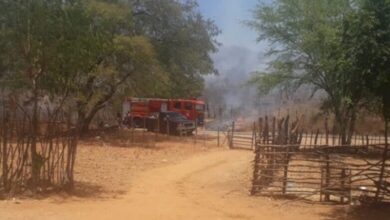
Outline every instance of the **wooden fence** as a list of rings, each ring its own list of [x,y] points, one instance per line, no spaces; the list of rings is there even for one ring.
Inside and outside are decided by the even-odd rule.
[[[276,145],[287,144],[296,144],[314,146],[319,146],[323,145],[330,146],[338,146],[343,145],[341,135],[335,132],[335,130],[331,131],[329,130],[327,120],[324,120],[325,122],[323,129],[318,128],[314,129],[303,127],[302,123],[303,119],[303,116],[297,117],[293,120],[288,116],[280,118],[264,116],[258,119],[258,122],[254,124],[254,132],[256,141],[262,144],[272,144]],[[351,136],[351,142],[347,145],[361,145],[382,144],[385,142],[385,138],[383,134],[380,135],[376,134],[363,134],[353,133]]]
[[[235,124],[233,120],[231,127],[227,128],[228,145],[230,149],[236,149],[253,150],[256,142],[256,137],[255,130],[254,128],[252,132],[242,132],[236,131]]]
[[[385,168],[386,166],[384,180],[381,186],[377,181],[380,174],[382,162],[380,155],[384,150],[383,145],[341,146],[334,146],[330,147],[324,146],[317,146],[301,148],[299,145],[257,145],[255,154],[251,195],[290,195],[322,201],[330,201],[332,197],[340,198],[340,201],[351,201],[351,199],[362,196],[373,197],[379,188],[381,200],[390,200],[390,187],[387,185],[390,181],[390,163],[386,161]]]
[[[375,200],[390,201],[390,168],[389,153],[385,147],[384,138],[375,138],[369,135],[352,135],[352,144],[346,145],[341,145],[337,134],[322,134],[318,131],[304,134],[304,130],[299,124],[299,119],[289,123],[289,117],[277,120],[274,117],[269,127],[267,117],[259,120],[256,130],[255,156],[253,163],[253,174],[251,194],[256,195],[289,196],[327,202],[332,201],[346,202],[354,199],[367,200],[375,197]]]
[[[29,189],[42,191],[53,190],[60,188],[73,187],[73,172],[76,155],[77,141],[77,135],[70,122],[70,117],[65,116],[61,111],[47,113],[50,117],[40,120],[37,126],[37,133],[32,132],[33,126],[30,114],[14,109],[8,109],[4,108],[1,112],[0,123],[0,196],[19,193]],[[33,181],[33,171],[35,173]]]

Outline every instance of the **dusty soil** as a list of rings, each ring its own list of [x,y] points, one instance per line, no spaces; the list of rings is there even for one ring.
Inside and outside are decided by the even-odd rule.
[[[262,219],[266,220],[279,219],[298,219],[302,220],[325,219],[389,219],[388,208],[370,209],[365,208],[356,209],[344,206],[334,206],[277,200],[264,197],[249,197],[248,190],[250,185],[252,152],[248,151],[236,151],[228,150],[222,147],[218,148],[209,142],[198,142],[195,146],[191,139],[186,141],[164,141],[148,147],[116,147],[116,144],[99,141],[84,142],[79,148],[76,175],[77,182],[76,192],[72,195],[65,194],[36,199],[20,199],[4,201],[0,201],[0,220],[47,220],[52,219],[65,220],[84,219],[88,220],[119,219],[222,219]]]

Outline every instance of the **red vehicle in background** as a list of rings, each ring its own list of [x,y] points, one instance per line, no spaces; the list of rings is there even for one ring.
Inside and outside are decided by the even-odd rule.
[[[125,124],[132,124],[136,127],[145,127],[144,124],[145,119],[152,116],[156,113],[161,112],[177,112],[179,113],[189,120],[196,122],[199,125],[203,125],[204,121],[204,117],[205,105],[204,101],[196,99],[169,99],[147,98],[137,98],[131,97],[127,98],[123,104],[123,117]]]

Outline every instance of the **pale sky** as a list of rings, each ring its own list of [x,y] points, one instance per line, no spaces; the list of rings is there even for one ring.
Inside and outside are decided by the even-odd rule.
[[[256,70],[260,70],[264,68],[265,59],[263,56],[267,49],[267,44],[262,42],[260,43],[256,41],[257,33],[253,30],[246,26],[243,22],[252,19],[252,11],[260,1],[269,3],[272,0],[198,0],[199,8],[204,17],[213,20],[217,26],[221,29],[222,33],[217,38],[222,45],[219,49],[219,52],[213,55],[216,68],[218,69],[222,76],[227,76],[232,80],[242,79],[239,81],[246,80],[251,72]]]
[[[205,77],[206,81],[206,87],[229,87],[229,93],[224,94],[224,99],[229,106],[241,106],[241,102],[245,102],[249,98],[256,99],[256,94],[255,89],[245,86],[252,72],[256,70],[264,70],[266,61],[264,55],[267,51],[267,44],[256,42],[257,33],[246,26],[243,22],[252,18],[252,10],[258,5],[259,0],[198,0],[199,8],[204,17],[213,20],[217,26],[221,29],[222,33],[217,38],[222,45],[217,53],[212,55],[214,63],[220,74],[216,76],[213,75]],[[272,0],[261,0],[263,2],[269,2]]]
[[[225,46],[241,46],[252,49],[256,50],[259,45],[256,44],[256,38],[257,34],[254,31],[242,24],[242,21],[248,20],[252,18],[251,12],[257,4],[259,0],[198,0],[200,10],[205,17],[214,20],[218,27],[222,30],[222,34],[218,38],[221,43]]]

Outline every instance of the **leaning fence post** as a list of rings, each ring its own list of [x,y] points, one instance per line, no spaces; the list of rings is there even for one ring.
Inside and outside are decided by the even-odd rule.
[[[268,116],[265,116],[264,127],[263,135],[264,139],[264,141],[267,145],[268,143],[269,128],[268,126]]]
[[[328,154],[328,152],[325,153],[327,153],[326,156],[326,162],[325,179],[325,200],[327,203],[330,199],[330,195],[327,191],[330,183],[330,158]]]
[[[325,143],[328,147],[329,142],[328,141],[329,136],[328,123],[328,119],[326,116],[325,121],[325,134],[326,138],[325,136],[326,141],[325,139],[326,143]]]
[[[256,142],[256,122],[254,122],[253,124],[252,137],[251,148],[253,151],[254,147],[254,146]]]
[[[288,144],[289,142],[289,136],[290,138],[289,129],[289,115],[287,115],[284,126],[284,131],[285,137],[284,137],[285,139],[283,140],[285,144]]]
[[[324,167],[321,167],[321,172],[320,176],[321,174],[320,189],[320,202],[324,201],[323,200],[324,183]]]
[[[314,146],[312,144],[313,135],[313,131],[311,131],[310,134],[310,147]]]
[[[315,136],[314,143],[315,147],[317,144],[318,137],[319,133],[319,129],[317,129]]]
[[[232,148],[234,148],[234,143],[233,145],[234,137],[235,123],[233,120],[232,124],[232,128],[231,132],[230,143],[229,147]]]
[[[285,160],[284,169],[283,182],[283,186],[282,193],[285,194],[287,189],[287,185],[288,173],[289,155],[289,147],[291,147],[287,145],[286,147]]]
[[[265,143],[263,142],[262,141],[263,134],[262,136],[263,128],[263,120],[261,116],[258,120],[259,120],[259,132],[258,130],[259,134],[259,139],[260,143]]]
[[[345,168],[342,168],[341,171],[341,188],[342,194],[340,199],[342,204],[343,202],[344,204],[344,197],[343,193],[344,194],[346,189],[345,188],[345,184],[346,172]]]
[[[271,144],[275,144],[275,132],[276,126],[275,128],[276,124],[276,119],[274,115],[272,125],[272,140]]]
[[[375,193],[375,201],[377,201],[379,200],[379,196],[383,187],[383,180],[385,173],[386,169],[386,162],[388,159],[388,150],[389,145],[388,140],[388,121],[385,117],[385,129],[384,133],[385,139],[385,146],[383,150],[381,162],[382,162],[381,165],[380,171],[378,184],[377,189]]]
[[[253,166],[253,170],[252,187],[250,193],[252,195],[254,195],[256,193],[258,186],[257,188],[258,181],[257,181],[259,177],[258,176],[259,169],[260,157],[260,146],[256,144],[255,147],[255,156]]]

